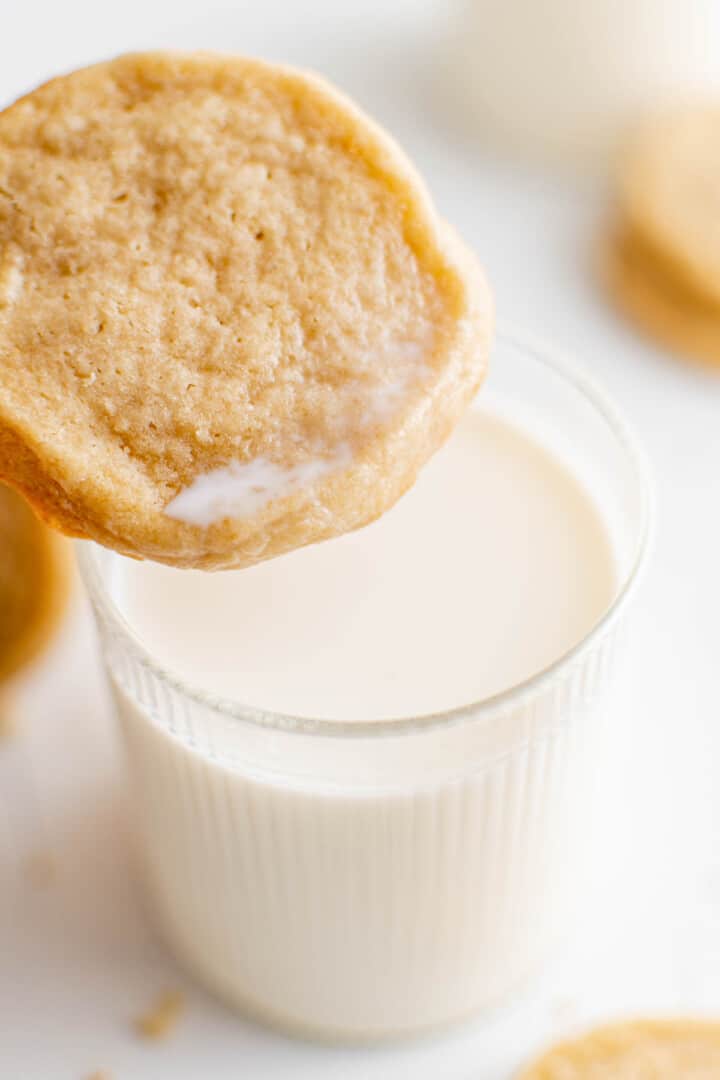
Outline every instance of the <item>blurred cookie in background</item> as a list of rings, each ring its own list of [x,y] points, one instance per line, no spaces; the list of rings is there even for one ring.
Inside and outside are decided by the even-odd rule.
[[[679,273],[671,272],[627,230],[620,229],[606,245],[603,255],[603,276],[617,306],[643,331],[678,356],[720,366],[720,308],[692,291]]]
[[[720,107],[678,110],[653,120],[638,132],[627,153],[619,181],[618,220],[603,254],[604,279],[619,307],[658,342],[679,355],[720,366]]]
[[[678,1080],[683,1077],[694,1080],[716,1080],[720,1075],[720,1022],[700,1020],[669,1019],[622,1022],[596,1029],[575,1040],[558,1044],[522,1072],[515,1080]]]
[[[720,305],[720,104],[675,110],[656,116],[637,132],[627,152],[621,178],[621,208],[626,222],[639,240],[653,246],[659,258],[667,262],[697,294]]]
[[[11,722],[6,699],[15,677],[42,652],[56,631],[66,607],[72,574],[69,544],[40,521],[22,497],[7,487],[0,485],[0,734],[9,729]]]

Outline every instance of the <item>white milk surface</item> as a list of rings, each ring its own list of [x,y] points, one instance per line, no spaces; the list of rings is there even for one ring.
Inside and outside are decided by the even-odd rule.
[[[617,577],[610,539],[593,502],[569,470],[522,431],[492,413],[472,410],[446,447],[427,465],[414,489],[378,522],[356,533],[290,554],[247,570],[211,574],[170,569],[148,562],[128,562],[118,599],[131,625],[156,657],[190,683],[252,706],[318,719],[369,720],[430,713],[484,699],[521,682],[561,656],[587,633],[611,602]]]

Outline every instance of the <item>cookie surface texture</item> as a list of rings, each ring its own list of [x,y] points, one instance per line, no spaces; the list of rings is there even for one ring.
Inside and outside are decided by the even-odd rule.
[[[419,177],[395,143],[337,92],[317,77],[241,57],[160,52],[127,56],[57,78],[0,113],[0,474],[63,532],[96,540],[127,555],[205,569],[241,567],[364,525],[382,514],[411,486],[422,464],[442,444],[483,380],[492,321],[488,291],[475,259],[437,216]]]
[[[515,1080],[681,1080],[716,1080],[720,1075],[720,1023],[696,1020],[658,1020],[622,1023],[598,1029],[577,1040],[558,1044],[518,1076]]]

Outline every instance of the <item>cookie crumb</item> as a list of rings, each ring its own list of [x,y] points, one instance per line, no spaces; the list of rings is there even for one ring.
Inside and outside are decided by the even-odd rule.
[[[169,991],[160,995],[147,1012],[136,1019],[135,1028],[139,1035],[146,1039],[155,1040],[164,1038],[170,1034],[176,1025],[184,1008],[184,997],[179,991]]]
[[[56,881],[58,872],[57,862],[54,856],[49,852],[38,851],[29,856],[25,862],[24,869],[26,879],[31,886],[38,889],[43,889],[48,887]]]

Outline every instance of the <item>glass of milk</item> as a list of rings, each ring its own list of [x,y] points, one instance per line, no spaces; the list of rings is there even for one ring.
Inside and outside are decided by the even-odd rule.
[[[458,0],[444,74],[453,93],[453,105],[461,120],[483,137],[522,155],[592,167],[606,167],[627,131],[646,111],[720,93],[720,5],[714,0],[475,0]]]
[[[564,933],[574,904],[594,754],[621,630],[646,552],[649,526],[648,484],[642,458],[614,409],[594,384],[541,349],[507,337],[496,348],[488,383],[446,448],[427,466],[414,489],[383,519],[361,531],[244,571],[204,574],[135,562],[86,543],[80,553],[127,748],[147,883],[161,931],[188,969],[235,1006],[285,1029],[331,1038],[376,1039],[442,1026],[496,1003],[539,971]]]

